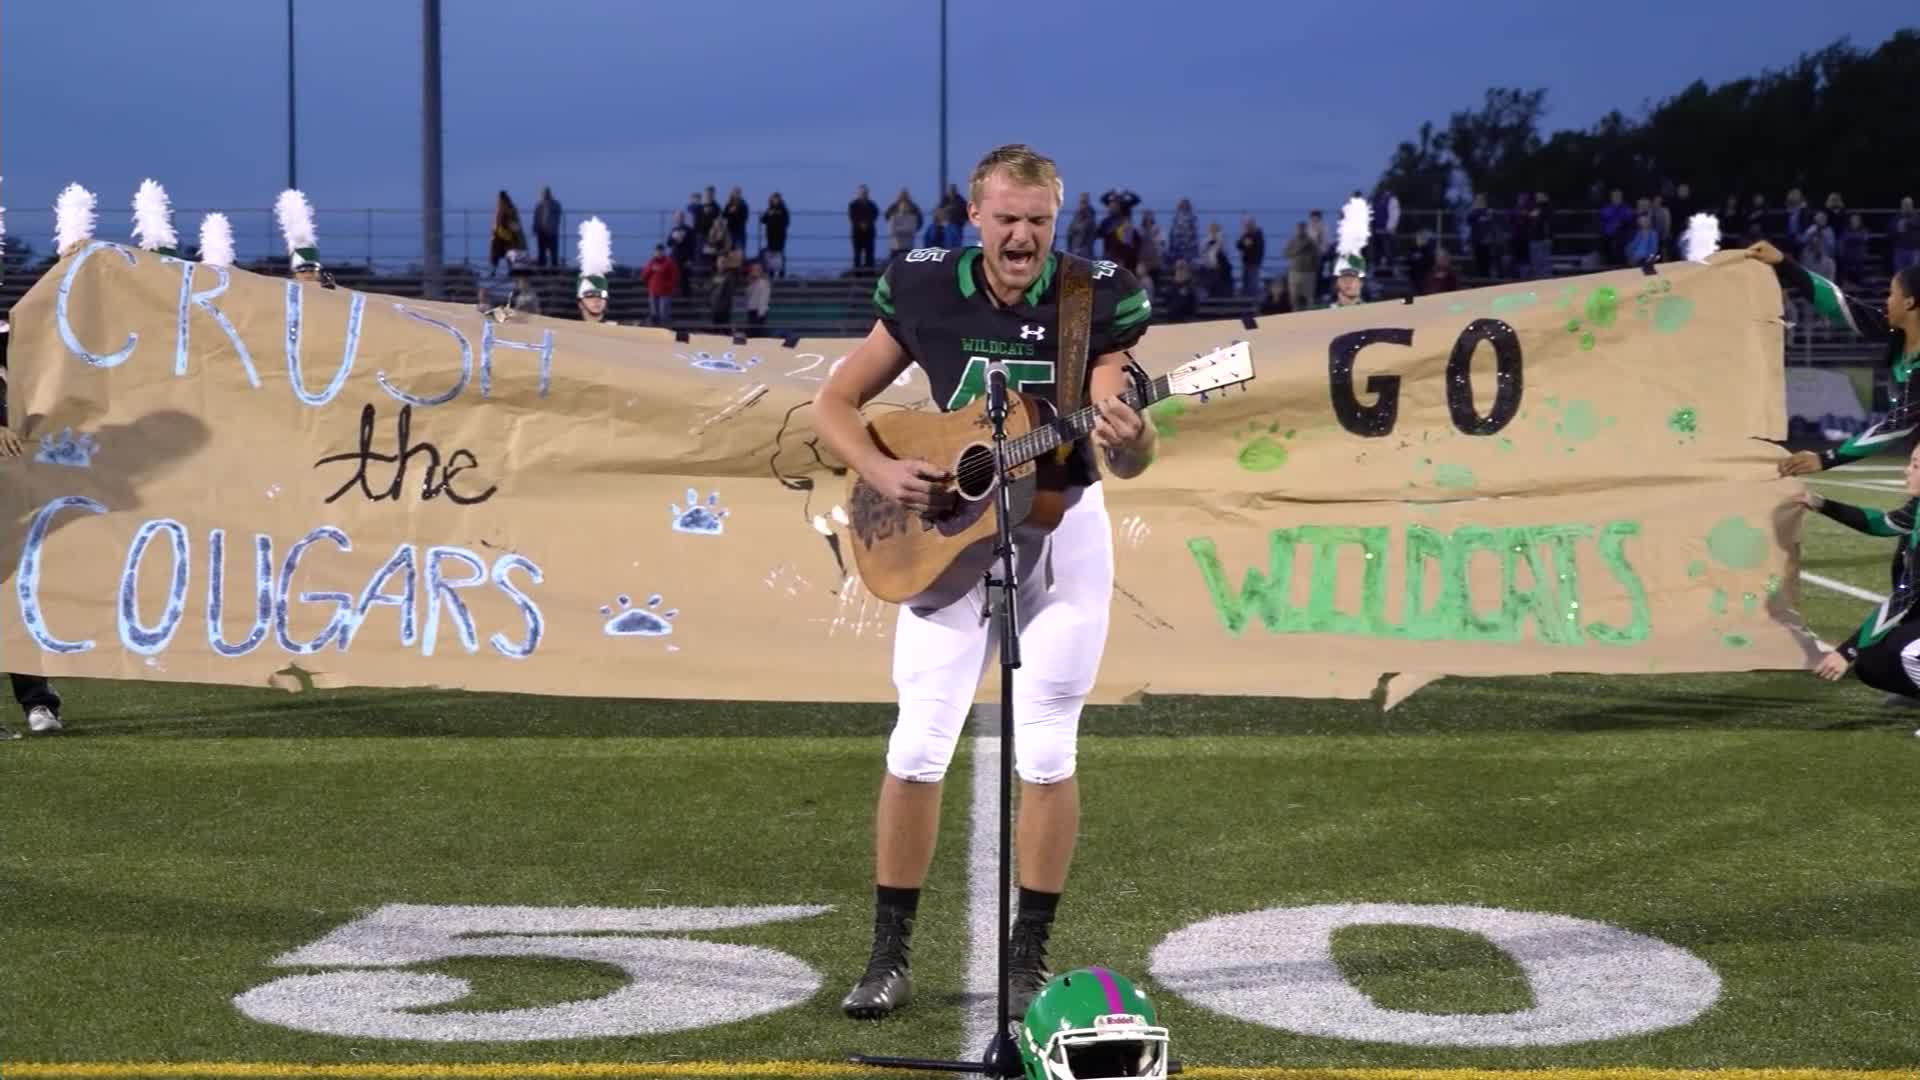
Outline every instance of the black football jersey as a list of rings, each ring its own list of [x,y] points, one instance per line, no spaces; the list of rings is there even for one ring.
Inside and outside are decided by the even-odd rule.
[[[878,282],[872,298],[877,316],[926,375],[934,401],[942,411],[957,411],[985,393],[988,364],[1001,360],[1007,367],[1010,390],[1058,404],[1055,382],[1058,324],[1058,272],[1062,260],[1077,256],[1050,250],[1037,279],[1016,304],[1001,307],[989,296],[980,247],[918,248],[893,257]],[[1094,361],[1101,355],[1128,349],[1144,335],[1151,317],[1150,299],[1133,273],[1113,262],[1092,262],[1094,292],[1087,372],[1078,400],[1088,404],[1087,386]],[[1068,483],[1077,486],[1089,485],[1099,476],[1088,438],[1075,443],[1068,465]]]

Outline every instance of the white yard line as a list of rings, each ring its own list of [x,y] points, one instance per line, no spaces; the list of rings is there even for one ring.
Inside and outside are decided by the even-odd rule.
[[[999,706],[976,705],[970,726],[974,732],[972,766],[971,831],[968,852],[967,912],[969,929],[965,989],[967,1004],[958,1059],[978,1060],[993,1034],[998,1009],[999,909],[994,900],[998,885],[1001,744]]]
[[[1884,600],[1884,596],[1843,582],[1808,572],[1802,571],[1800,576],[1804,581],[1866,602],[1879,603]]]

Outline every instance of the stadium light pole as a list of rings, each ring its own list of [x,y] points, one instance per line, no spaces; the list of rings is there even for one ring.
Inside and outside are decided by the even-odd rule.
[[[427,299],[443,299],[442,265],[443,253],[442,161],[440,4],[438,0],[422,0],[422,77],[423,130],[422,147],[423,217],[423,293]]]
[[[939,178],[935,194],[935,205],[944,197],[948,183],[948,0],[939,0],[939,104],[938,137]]]
[[[297,189],[296,122],[295,93],[295,49],[294,0],[287,0],[286,8],[287,90],[287,186],[291,189]]]

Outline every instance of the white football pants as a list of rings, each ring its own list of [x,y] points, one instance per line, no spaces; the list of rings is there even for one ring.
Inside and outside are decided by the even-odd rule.
[[[1056,784],[1074,775],[1078,721],[1086,697],[1095,681],[1107,636],[1114,571],[1112,531],[1100,482],[1071,493],[1061,522],[1040,545],[1017,546],[1021,664],[1014,672],[1015,771],[1024,782]],[[920,612],[901,606],[894,645],[893,676],[900,709],[887,752],[888,771],[901,780],[933,783],[944,776],[999,636],[999,613],[984,621],[985,585],[982,581],[963,597],[936,611]]]

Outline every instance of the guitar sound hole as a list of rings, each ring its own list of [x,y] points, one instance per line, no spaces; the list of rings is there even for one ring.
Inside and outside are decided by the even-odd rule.
[[[994,456],[991,447],[975,443],[961,452],[955,471],[955,485],[961,495],[968,500],[977,500],[986,496],[992,489],[995,472]]]

